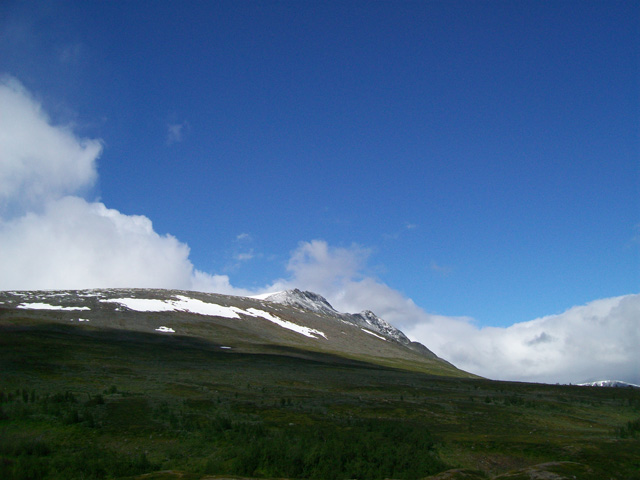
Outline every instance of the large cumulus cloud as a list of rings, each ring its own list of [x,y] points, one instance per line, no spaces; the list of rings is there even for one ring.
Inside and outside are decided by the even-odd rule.
[[[640,294],[597,300],[582,306],[573,307],[562,313],[512,325],[506,328],[485,327],[479,329],[471,322],[438,319],[432,322],[419,322],[407,327],[407,333],[411,336],[425,340],[429,339],[434,350],[461,368],[476,372],[493,379],[572,383],[602,379],[619,379],[640,384],[640,356],[637,351],[640,340]],[[448,331],[450,335],[441,335]]]
[[[8,275],[4,275],[2,281],[5,287],[30,289],[94,287],[98,286],[127,287],[131,286],[181,288],[189,284],[192,268],[188,258],[189,248],[169,235],[161,236],[154,231],[150,220],[143,216],[129,216],[105,207],[102,203],[90,203],[78,197],[68,196],[47,203],[42,213],[29,213],[15,220],[3,224],[0,233],[0,262]]]
[[[151,221],[143,216],[123,214],[100,203],[87,201],[81,195],[89,191],[97,179],[96,162],[102,151],[101,140],[78,138],[69,126],[53,124],[38,102],[16,79],[4,76],[0,82],[0,204],[0,289],[36,289],[114,287],[132,287],[194,288],[232,293],[243,292],[232,287],[227,277],[211,275],[195,270],[189,259],[189,248],[171,235],[161,235],[155,232]]]
[[[593,301],[586,305],[573,307],[563,313],[516,324],[506,328],[486,327],[480,329],[470,317],[453,317],[429,313],[417,305],[409,298],[367,273],[368,250],[356,245],[349,247],[332,247],[322,240],[303,242],[292,252],[288,266],[290,277],[276,282],[271,286],[272,290],[296,287],[315,291],[327,297],[338,310],[352,312],[370,309],[405,332],[409,337],[424,344],[438,355],[465,370],[494,379],[557,383],[573,383],[601,379],[616,379],[640,384],[640,295],[630,295]]]
[[[24,210],[38,207],[51,200],[91,187],[97,178],[96,161],[103,149],[100,140],[84,139],[76,137],[70,128],[62,126],[52,126],[48,117],[39,104],[16,79],[6,76],[0,79],[0,134],[0,204],[6,217],[9,208]]]

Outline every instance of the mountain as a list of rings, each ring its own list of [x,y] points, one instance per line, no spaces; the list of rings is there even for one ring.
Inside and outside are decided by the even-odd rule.
[[[415,343],[371,312],[349,314],[337,312],[324,298],[310,292],[290,291],[253,298],[170,290],[132,289],[104,289],[100,290],[0,292],[0,479],[27,479],[110,478],[124,480],[211,479],[422,479],[429,480],[541,478],[595,480],[603,478],[618,480],[638,479],[638,454],[640,390],[633,388],[598,388],[491,381],[464,373]]]
[[[329,303],[325,298],[320,295],[307,291],[301,291],[297,289],[283,291],[253,296],[252,298],[259,299],[292,306],[299,308],[333,316],[338,316],[340,315]]]
[[[167,335],[194,337],[213,342],[225,349],[249,353],[261,353],[288,348],[290,355],[306,356],[313,352],[320,352],[367,363],[439,375],[461,377],[474,377],[439,358],[423,345],[411,341],[399,330],[369,311],[353,314],[338,312],[320,295],[295,289],[256,297],[245,297],[175,290],[141,289],[97,289],[73,291],[28,291],[0,292],[0,306],[4,317],[28,318],[32,321],[62,323],[84,328],[113,329]]]
[[[361,328],[364,332],[382,339],[393,341],[432,358],[438,358],[427,347],[417,342],[413,342],[402,332],[369,310],[354,314],[346,313],[341,313],[334,309],[324,297],[312,292],[294,289],[270,294],[266,294],[252,297],[287,305],[333,317],[345,323],[355,325]]]
[[[620,388],[629,387],[640,388],[640,385],[633,384],[616,380],[602,380],[598,381],[590,382],[578,384],[580,386],[607,387],[615,387]]]

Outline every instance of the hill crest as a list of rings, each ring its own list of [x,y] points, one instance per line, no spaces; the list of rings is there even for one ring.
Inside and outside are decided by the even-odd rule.
[[[241,352],[271,352],[282,347],[293,348],[301,352],[320,352],[375,364],[445,376],[471,376],[438,357],[421,344],[411,341],[399,330],[369,311],[353,314],[337,312],[323,296],[310,292],[292,290],[256,298],[174,290],[142,289],[95,289],[97,290],[0,292],[0,305],[3,317],[73,324],[87,328],[105,328],[148,332],[159,335],[198,337]]]

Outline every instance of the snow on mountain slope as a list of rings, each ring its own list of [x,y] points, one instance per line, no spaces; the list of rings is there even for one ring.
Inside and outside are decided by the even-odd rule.
[[[245,315],[262,318],[282,327],[311,338],[327,337],[322,331],[282,319],[271,313],[254,308],[244,309],[234,306],[225,306],[184,295],[176,295],[170,298],[142,298],[136,295],[113,298],[104,298],[108,291],[96,291],[79,292],[78,297],[88,297],[95,296],[100,302],[115,304],[120,308],[141,312],[184,312],[233,319],[239,319],[241,315]],[[380,339],[391,340],[423,353],[429,352],[425,347],[409,340],[402,332],[368,310],[355,314],[341,313],[334,309],[328,301],[320,295],[312,292],[295,289],[256,296],[250,298],[289,306],[333,318],[342,322],[360,327],[366,333],[374,334]],[[40,301],[24,301],[16,308],[31,309],[56,310],[90,310],[85,306],[74,306],[54,305]],[[37,298],[57,299],[60,304],[63,298],[68,297],[68,292],[41,292]],[[35,296],[34,292],[8,292],[22,298]]]
[[[158,299],[130,298],[120,298],[100,300],[103,302],[116,303],[132,310],[143,312],[181,311],[203,315],[218,316],[229,318],[240,318],[241,309],[234,307],[225,307],[217,304],[205,302],[197,299],[187,297],[182,295],[177,295],[177,300],[169,299],[162,300]]]
[[[100,303],[117,304],[116,310],[124,308],[138,312],[180,312],[191,313],[200,315],[233,319],[240,319],[242,315],[261,318],[281,327],[310,338],[327,338],[322,331],[288,321],[268,312],[254,308],[243,309],[235,306],[225,306],[182,295],[164,299],[131,297],[107,298],[100,298],[105,294],[95,291],[94,295]],[[88,311],[92,308],[85,306],[73,306],[53,305],[49,303],[24,301],[15,308],[31,310],[74,311]],[[60,293],[40,292],[39,297],[47,296],[47,298],[64,296]],[[165,333],[175,333],[171,327],[161,326],[154,330]],[[85,298],[91,297],[91,294],[78,295]],[[22,293],[10,292],[17,296],[22,296]]]
[[[580,386],[585,386],[606,387],[631,387],[640,388],[640,385],[633,384],[616,380],[602,380],[598,381],[590,382],[578,384]]]
[[[381,336],[385,339],[394,341],[422,354],[435,357],[425,346],[417,342],[413,342],[402,332],[369,310],[358,313],[341,313],[334,309],[328,301],[320,295],[312,292],[293,289],[270,294],[265,294],[253,297],[259,299],[291,306],[324,315],[329,315],[343,322],[358,326],[367,333],[374,333]]]
[[[247,314],[266,319],[282,327],[304,335],[310,338],[319,338],[320,336],[326,339],[327,338],[325,334],[319,330],[299,325],[295,323],[281,319],[277,316],[265,311],[253,308],[246,309]]]
[[[341,317],[355,324],[378,333],[385,337],[396,341],[404,345],[408,345],[412,342],[401,331],[394,327],[384,320],[368,310],[362,311],[364,312],[353,314],[342,314]]]
[[[114,329],[180,338],[200,338],[238,351],[255,352],[322,352],[348,359],[448,376],[473,376],[459,370],[417,342],[412,342],[400,331],[368,310],[355,314],[337,312],[321,295],[293,290],[252,297],[245,297],[177,290],[149,289],[96,289],[71,291],[0,291],[0,322],[59,323],[78,325],[87,322],[91,329]]]
[[[324,333],[318,330],[296,324],[282,319],[265,311],[253,308],[250,308],[245,310],[234,306],[228,307],[181,295],[176,295],[177,300],[169,299],[164,300],[154,299],[126,298],[107,299],[100,301],[120,304],[131,310],[151,312],[181,311],[203,315],[239,319],[241,314],[262,318],[271,322],[279,326],[311,338],[326,337]]]
[[[25,303],[18,306],[17,308],[39,310],[67,310],[65,311],[89,310],[89,307],[72,307],[56,306],[44,303]]]
[[[250,298],[254,298],[296,307],[322,314],[326,314],[331,316],[340,317],[340,313],[333,308],[325,298],[312,292],[302,291],[296,289],[269,294],[259,295]]]

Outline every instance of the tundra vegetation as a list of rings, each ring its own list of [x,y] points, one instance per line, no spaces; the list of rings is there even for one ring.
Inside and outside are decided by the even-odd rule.
[[[377,365],[325,353],[256,347],[251,353],[225,349],[205,339],[38,321],[35,314],[3,316],[0,310],[0,479],[212,478],[274,478],[307,479],[535,478],[542,471],[549,478],[640,479],[640,390],[499,382],[475,378],[454,378]]]

